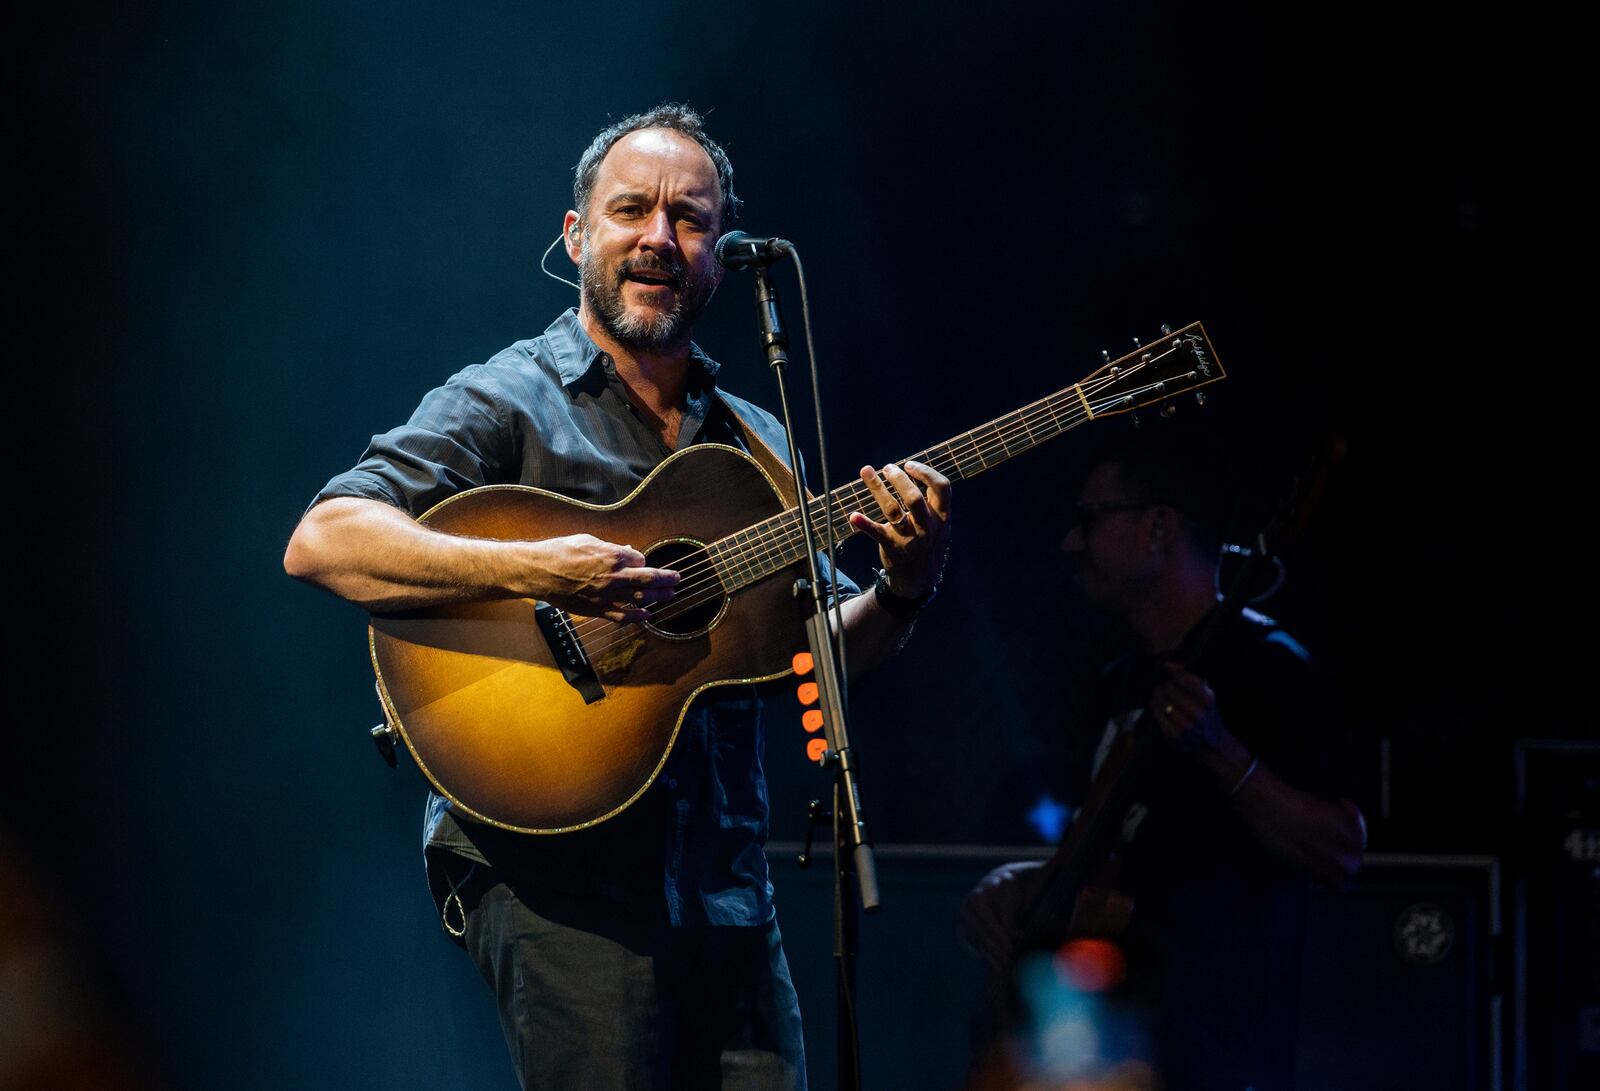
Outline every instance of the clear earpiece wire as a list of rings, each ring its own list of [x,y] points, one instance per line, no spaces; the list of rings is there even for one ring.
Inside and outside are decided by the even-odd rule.
[[[563,241],[564,235],[559,232],[555,239],[545,250],[540,262],[541,271],[551,278],[581,291],[581,286],[549,270],[546,263],[552,251]]]

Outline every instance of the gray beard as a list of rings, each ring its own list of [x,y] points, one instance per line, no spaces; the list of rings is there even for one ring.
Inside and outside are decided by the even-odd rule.
[[[630,313],[622,297],[623,265],[610,277],[586,247],[580,263],[583,302],[611,337],[624,347],[637,351],[660,351],[676,347],[688,341],[693,324],[714,293],[715,284],[709,288],[689,271],[680,267],[676,272],[677,283],[673,307],[665,312]]]

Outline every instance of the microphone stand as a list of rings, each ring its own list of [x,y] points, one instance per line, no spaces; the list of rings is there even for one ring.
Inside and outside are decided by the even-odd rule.
[[[794,590],[798,606],[807,613],[806,630],[812,656],[828,748],[820,763],[834,770],[832,817],[834,848],[834,951],[837,973],[838,1088],[842,1091],[859,1091],[859,1029],[855,1008],[856,964],[859,945],[859,924],[855,894],[859,888],[862,909],[871,913],[880,907],[874,856],[863,815],[857,776],[846,726],[843,683],[817,559],[818,553],[811,510],[786,389],[787,343],[777,293],[764,265],[755,265],[761,343],[777,383],[810,579],[797,580]],[[810,841],[810,824],[825,816],[813,804],[808,810],[808,846]],[[824,518],[832,519],[831,497],[823,497]]]

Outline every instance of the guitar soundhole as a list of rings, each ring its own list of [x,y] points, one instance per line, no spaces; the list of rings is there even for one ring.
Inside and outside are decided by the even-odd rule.
[[[704,548],[698,543],[690,541],[672,541],[658,545],[647,553],[647,566],[676,570],[683,576],[674,599],[651,608],[652,619],[647,627],[672,636],[692,636],[709,629],[716,621],[726,605],[727,598]]]

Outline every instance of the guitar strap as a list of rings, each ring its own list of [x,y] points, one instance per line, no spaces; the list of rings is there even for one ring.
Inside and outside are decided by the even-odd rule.
[[[720,391],[716,392],[718,400],[731,418],[747,452],[775,482],[785,503],[793,508],[798,506],[794,476],[787,465],[749,424],[728,399]],[[807,499],[814,499],[814,495],[808,490]]]
[[[718,400],[727,411],[744,444],[746,450],[774,481],[785,504],[792,508],[797,508],[795,478],[787,465],[749,424],[731,403],[717,390]],[[820,553],[826,557],[828,549],[825,537],[817,543]],[[816,499],[808,488],[807,501]],[[836,576],[830,576],[828,582],[834,585],[837,580]],[[834,596],[830,590],[830,603]]]

